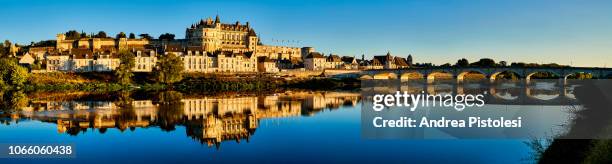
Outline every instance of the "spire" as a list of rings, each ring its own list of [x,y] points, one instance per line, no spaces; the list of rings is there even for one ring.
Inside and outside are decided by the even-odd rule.
[[[216,23],[221,23],[220,20],[219,15],[216,15],[215,22]]]
[[[413,61],[411,54],[409,54],[407,58],[408,65],[411,66]]]
[[[248,35],[249,36],[257,36],[254,30],[252,29],[250,29]]]

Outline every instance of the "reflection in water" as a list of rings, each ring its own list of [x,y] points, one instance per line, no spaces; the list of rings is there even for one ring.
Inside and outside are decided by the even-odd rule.
[[[491,83],[484,81],[459,84],[454,82],[446,83],[428,84],[423,81],[413,81],[398,83],[386,81],[367,81],[363,83],[361,88],[363,92],[380,93],[388,93],[392,94],[398,91],[405,91],[411,94],[416,94],[425,93],[431,95],[441,94],[440,95],[484,94],[486,100],[486,104],[526,105],[576,105],[577,103],[574,93],[574,89],[579,84],[563,84],[556,80],[532,80],[529,85],[515,81],[499,81],[495,83]]]
[[[207,151],[216,153],[222,161],[233,161],[236,152],[265,150],[269,149],[272,154],[313,162],[332,157],[310,158],[308,153],[297,153],[285,150],[299,146],[303,152],[321,152],[321,154],[333,154],[335,159],[358,162],[367,159],[382,158],[399,163],[408,159],[419,159],[427,161],[437,160],[440,158],[431,158],[426,154],[437,153],[442,149],[450,149],[442,154],[456,160],[464,156],[493,163],[497,160],[502,161],[518,160],[527,155],[528,148],[520,141],[513,140],[495,141],[459,141],[455,140],[441,141],[384,141],[364,140],[360,139],[359,112],[350,109],[358,109],[363,102],[359,93],[332,92],[292,92],[270,95],[252,95],[226,94],[231,96],[208,96],[188,95],[177,92],[165,92],[153,95],[138,93],[96,94],[74,93],[58,93],[54,94],[40,93],[29,94],[4,92],[2,96],[4,109],[20,109],[16,111],[0,111],[0,123],[20,125],[0,126],[0,130],[5,129],[8,135],[0,135],[6,141],[22,141],[31,142],[41,140],[78,143],[86,145],[103,137],[103,141],[122,145],[125,149],[142,151],[142,154],[129,154],[144,159],[160,152],[153,148],[165,144],[162,149],[170,149],[178,147],[202,154]],[[401,90],[416,93],[423,91],[433,94],[439,93],[470,94],[489,93],[486,100],[487,104],[520,105],[514,108],[536,109],[533,104],[549,105],[554,109],[562,110],[563,106],[573,101],[573,87],[539,87],[537,81],[530,85],[509,82],[495,84],[465,83],[461,85],[453,84],[423,84],[413,83],[400,86]],[[82,148],[80,153],[92,155],[102,152],[116,151],[114,146],[99,145]],[[281,120],[290,121],[273,129],[263,128],[273,118],[286,118]],[[412,155],[396,156],[393,153],[405,153],[407,147],[423,147],[422,153],[406,153]],[[224,151],[217,151],[210,149],[189,149],[200,146],[193,141],[219,148],[223,143]],[[258,158],[260,162],[270,161],[269,155],[251,154],[246,159],[252,160]],[[337,109],[342,106],[354,106],[348,110],[336,111],[324,115],[318,114],[322,111]],[[245,146],[233,147],[233,142],[249,142],[250,138],[259,141]],[[198,155],[187,157],[182,161],[195,160],[202,162]],[[461,147],[481,145],[472,152]],[[127,130],[137,131],[134,133],[118,134],[114,132]],[[548,95],[560,95],[553,99],[540,99]],[[503,152],[493,153],[497,147],[504,147]],[[156,160],[167,157],[159,155],[149,159]],[[38,120],[46,123],[27,122],[27,120]],[[88,160],[87,155],[80,155],[81,160]],[[377,88],[396,91],[397,88]],[[48,135],[56,130],[60,135]],[[294,118],[317,115],[306,119]],[[374,154],[369,150],[382,150]],[[165,142],[156,139],[164,136]],[[42,139],[38,134],[48,134]],[[134,136],[147,135],[144,139]],[[121,152],[116,152],[111,155],[121,155]],[[159,129],[173,133],[159,132]],[[188,141],[182,143],[180,137]],[[278,160],[287,161],[286,157]],[[72,138],[68,135],[79,135]],[[507,153],[513,149],[515,153]],[[86,131],[95,132],[82,134]],[[186,139],[185,135],[194,140]],[[330,144],[318,144],[322,142]],[[489,153],[483,156],[483,152]]]
[[[154,126],[166,131],[175,130],[175,126],[185,126],[187,135],[201,143],[205,143],[210,147],[214,145],[218,148],[221,141],[232,140],[239,142],[244,139],[248,142],[250,136],[254,134],[260,120],[270,118],[301,116],[310,116],[326,109],[335,109],[345,105],[354,106],[360,101],[360,95],[356,93],[330,92],[292,92],[263,96],[213,96],[187,97],[178,92],[169,91],[161,93],[149,99],[131,99],[128,94],[122,93],[117,101],[45,101],[37,100],[31,101],[29,105],[25,105],[17,112],[6,113],[3,118],[9,118],[13,120],[26,119],[40,120],[44,122],[57,123],[57,132],[77,135],[91,128],[97,130],[101,133],[105,133],[110,128],[116,128],[122,131],[129,129],[134,130],[139,127],[150,127]]]

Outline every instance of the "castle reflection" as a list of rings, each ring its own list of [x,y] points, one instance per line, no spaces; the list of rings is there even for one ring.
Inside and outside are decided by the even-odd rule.
[[[4,117],[15,121],[25,119],[37,120],[52,123],[57,123],[57,132],[77,135],[88,130],[97,130],[101,133],[105,133],[108,129],[114,128],[124,131],[128,129],[133,130],[142,127],[157,127],[168,132],[174,130],[176,126],[185,126],[187,135],[197,141],[210,147],[214,146],[218,148],[221,142],[231,140],[238,142],[242,140],[248,141],[258,127],[260,120],[264,119],[284,117],[310,116],[322,111],[336,109],[342,106],[355,106],[360,100],[360,93],[330,92],[290,92],[278,94],[261,96],[254,95],[236,96],[208,96],[184,97],[180,92],[161,94],[157,97],[148,99],[125,99],[109,101],[83,101],[79,100],[67,101],[50,101],[32,100],[29,105],[16,112],[6,113]]]

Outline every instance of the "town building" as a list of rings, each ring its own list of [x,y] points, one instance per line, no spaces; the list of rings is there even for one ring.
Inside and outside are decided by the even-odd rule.
[[[157,56],[155,51],[153,50],[138,50],[132,53],[136,54],[135,55],[135,67],[131,69],[135,72],[152,72],[155,68],[157,61]]]
[[[410,66],[406,60],[406,59],[399,57],[395,57],[390,54],[390,52],[389,51],[386,55],[380,56],[374,56],[374,58],[372,64],[373,68],[369,68],[372,69],[396,69],[407,68]],[[379,62],[381,66],[382,64],[382,68],[379,68]]]
[[[309,54],[304,61],[304,65],[305,69],[310,70],[322,70],[326,68],[326,57],[321,54],[317,52],[313,52]]]
[[[208,52],[221,51],[227,51],[235,53],[239,53],[254,52],[255,56],[265,56],[271,59],[291,59],[293,58],[302,59],[302,48],[296,47],[279,46],[265,45],[261,43],[254,29],[250,26],[249,22],[242,24],[238,21],[232,24],[222,23],[218,15],[214,18],[214,22],[212,18],[203,19],[186,29],[186,36],[184,40],[179,40],[175,41],[185,47],[199,47]]]
[[[276,61],[272,60],[265,56],[261,56],[259,57],[258,58],[258,71],[260,72],[271,73],[275,73],[279,72],[279,67],[278,69]]]
[[[34,64],[35,60],[36,59],[29,54],[31,53],[26,53],[22,56],[21,57],[18,62],[21,65],[30,65]]]
[[[119,59],[116,53],[112,52],[95,52],[88,49],[71,49],[70,51],[62,52],[48,53],[47,58],[46,70],[49,71],[77,72],[106,72],[114,70],[119,66]]]
[[[343,69],[359,69],[359,64],[356,58],[354,57],[343,56],[341,59],[344,64],[343,65]]]
[[[330,54],[326,59],[324,66],[324,69],[340,69],[344,68],[344,63],[338,55],[332,55]]]

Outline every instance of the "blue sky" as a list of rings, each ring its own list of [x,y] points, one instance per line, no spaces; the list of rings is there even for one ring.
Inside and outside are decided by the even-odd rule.
[[[394,55],[405,56],[412,54],[416,62],[455,63],[457,59],[464,57],[472,62],[483,57],[490,57],[496,60],[547,63],[572,64],[577,66],[612,67],[612,1],[520,0],[456,0],[350,1],[337,0],[319,1],[291,1],[271,0],[249,1],[118,1],[111,0],[99,1],[34,1],[0,0],[0,13],[2,20],[0,27],[0,40],[6,39],[23,44],[41,40],[53,39],[57,33],[73,29],[90,33],[103,30],[112,35],[121,32],[148,33],[154,36],[167,32],[176,34],[178,38],[183,38],[185,29],[197,20],[219,14],[223,22],[228,23],[249,21],[261,37],[264,44],[287,45],[273,40],[300,40],[300,44],[292,43],[288,45],[297,46],[311,46],[320,52],[360,57],[364,53],[366,57],[383,54],[389,51]]]

